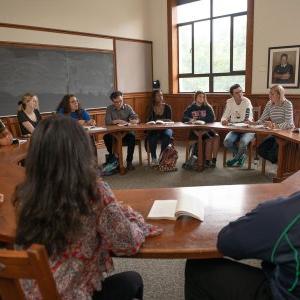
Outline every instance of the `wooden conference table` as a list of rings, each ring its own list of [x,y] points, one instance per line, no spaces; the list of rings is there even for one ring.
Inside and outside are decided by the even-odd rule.
[[[191,130],[196,130],[201,127],[199,125],[187,124],[180,122],[175,122],[172,124],[156,124],[154,125],[141,123],[139,124],[127,124],[127,126],[111,125],[106,126],[107,132],[111,134],[115,137],[117,146],[117,151],[119,158],[119,166],[121,175],[126,173],[125,169],[122,148],[122,140],[125,135],[130,131],[139,132],[143,132],[155,130],[176,129],[182,129],[190,131]],[[198,145],[198,153],[201,153],[201,155],[198,155],[198,169],[201,169],[203,165],[202,156],[202,145]]]
[[[224,132],[232,131],[245,133],[248,132],[254,132],[258,136],[265,136],[272,135],[275,137],[278,144],[278,153],[277,172],[276,177],[272,178],[274,182],[279,182],[286,178],[300,169],[300,133],[295,133],[292,129],[288,130],[268,129],[263,128],[247,127],[224,126],[219,122],[215,122],[208,124],[198,126],[202,129],[207,129]],[[202,140],[198,140],[198,147],[201,148]]]
[[[260,136],[264,136],[273,135],[276,139],[279,146],[278,153],[277,173],[275,178],[273,178],[273,182],[279,182],[294,173],[300,169],[300,133],[295,133],[291,130],[283,130],[249,127],[224,126],[219,122],[210,123],[203,125],[186,124],[181,122],[175,122],[174,124],[162,125],[158,125],[140,124],[124,126],[111,125],[106,127],[106,132],[113,134],[117,142],[117,152],[119,156],[120,171],[121,175],[125,173],[122,149],[122,139],[128,131],[137,131],[135,132],[154,130],[162,130],[167,128],[174,129],[196,130],[214,130],[218,132],[227,132],[232,131],[245,133],[248,132],[253,132]],[[202,138],[198,138],[198,170],[203,170],[203,165]]]
[[[159,220],[151,220],[151,223],[159,226],[163,229],[163,233],[159,236],[147,239],[136,257],[147,258],[212,258],[221,256],[216,247],[217,236],[222,227],[248,212],[262,202],[280,195],[289,195],[299,189],[300,171],[281,183],[222,186],[189,187],[177,188],[144,189],[122,190],[115,190],[114,192],[118,200],[123,202],[131,206],[146,218],[154,200],[161,199],[188,199],[194,196],[201,201],[205,208],[205,219],[202,223],[194,219],[183,217],[177,221]],[[24,174],[24,169],[14,164],[6,164],[0,163],[0,192],[4,194],[4,201],[0,206],[0,241],[10,244],[14,241],[16,226],[16,221],[15,210],[11,202],[11,198],[16,184],[22,181]]]
[[[89,132],[90,134],[105,133],[111,133],[115,138],[117,142],[117,152],[119,156],[120,170],[121,175],[125,173],[122,148],[122,139],[128,131],[142,132],[152,130],[162,130],[168,128],[174,129],[195,130],[214,130],[220,132],[227,132],[231,131],[240,132],[254,132],[259,136],[273,135],[276,139],[279,146],[278,153],[277,172],[276,177],[272,179],[275,183],[281,181],[297,171],[300,170],[300,133],[295,133],[291,130],[277,130],[263,129],[250,127],[250,128],[231,126],[224,126],[219,122],[202,125],[185,124],[180,122],[175,122],[174,124],[166,125],[156,125],[142,124],[123,126],[112,125]],[[26,157],[29,142],[24,143],[24,144],[0,147],[0,161],[15,163],[19,162]],[[199,137],[198,144],[198,168],[200,171],[203,167],[203,162],[202,139]]]

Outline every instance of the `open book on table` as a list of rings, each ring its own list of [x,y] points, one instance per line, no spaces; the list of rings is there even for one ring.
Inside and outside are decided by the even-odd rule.
[[[228,125],[236,127],[249,127],[249,124],[241,122],[237,123],[229,123]]]
[[[155,200],[150,211],[148,215],[148,219],[162,219],[175,220],[181,216],[189,216],[197,219],[203,222],[204,218],[204,208],[202,202],[197,199],[191,199],[171,200]]]
[[[169,125],[174,124],[174,121],[168,120],[163,121],[165,120],[157,120],[155,121],[150,121],[145,124],[154,125],[156,124],[157,125]]]
[[[83,126],[85,130],[89,131],[90,132],[99,131],[101,130],[105,131],[107,129],[104,127],[90,126]]]

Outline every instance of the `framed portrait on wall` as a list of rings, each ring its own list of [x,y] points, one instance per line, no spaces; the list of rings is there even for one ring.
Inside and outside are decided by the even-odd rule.
[[[287,46],[283,47],[277,47],[269,48],[268,57],[268,77],[267,86],[268,88],[276,84],[280,84],[286,88],[297,88],[299,85],[299,53],[300,46]]]

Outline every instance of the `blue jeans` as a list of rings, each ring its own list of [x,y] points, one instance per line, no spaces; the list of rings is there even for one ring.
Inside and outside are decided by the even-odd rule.
[[[233,132],[229,132],[226,136],[224,140],[224,146],[230,150],[232,151],[234,158],[239,159],[242,155],[246,153],[247,147],[247,146],[255,136],[255,133],[245,133]],[[239,142],[238,147],[237,144],[238,140]]]
[[[148,140],[151,156],[152,159],[156,159],[157,157],[156,152],[158,140],[161,140],[161,152],[169,145],[173,132],[171,129],[165,129],[167,130],[157,131],[150,131],[148,135]]]

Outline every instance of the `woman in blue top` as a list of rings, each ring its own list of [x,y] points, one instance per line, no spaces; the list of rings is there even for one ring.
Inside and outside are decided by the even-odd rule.
[[[70,94],[66,94],[62,99],[56,110],[58,114],[68,115],[72,117],[73,119],[78,120],[79,124],[83,125],[92,126],[96,125],[96,124],[95,120],[91,119],[89,114],[86,110],[82,109],[75,95]]]

